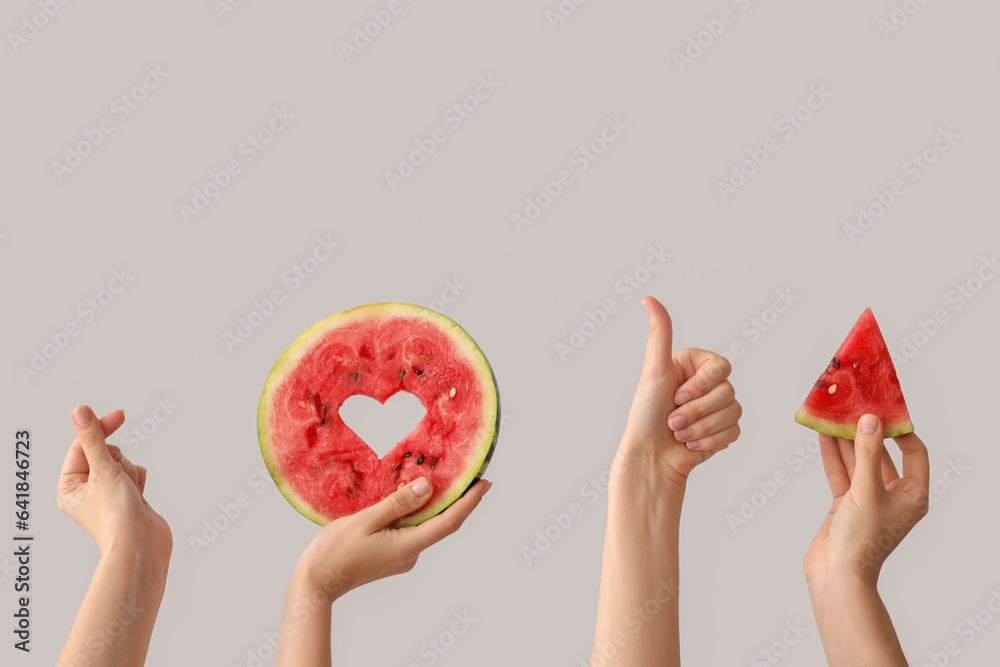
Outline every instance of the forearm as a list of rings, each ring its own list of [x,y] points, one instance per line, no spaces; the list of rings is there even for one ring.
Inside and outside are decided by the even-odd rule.
[[[331,650],[331,624],[333,595],[309,583],[309,578],[301,570],[297,570],[288,587],[285,597],[276,663],[276,667],[330,667],[332,663]]]
[[[855,574],[827,576],[824,583],[810,586],[810,595],[828,662],[831,667],[907,667],[907,663],[888,612],[879,595],[875,582],[863,580]]]
[[[148,555],[134,546],[123,546],[109,549],[101,558],[66,644],[56,667],[86,664],[92,667],[137,667],[144,664],[154,624],[164,591],[166,574],[155,570]]]
[[[680,664],[678,606],[679,566],[678,542],[683,486],[658,480],[649,470],[633,474],[625,472],[615,478],[609,490],[609,508],[593,654],[605,658],[601,664],[611,667],[674,667]]]

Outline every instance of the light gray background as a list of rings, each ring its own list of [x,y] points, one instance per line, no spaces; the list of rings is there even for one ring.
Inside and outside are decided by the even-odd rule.
[[[1000,247],[995,211],[998,141],[996,2],[928,2],[886,40],[877,25],[894,11],[892,1],[643,4],[593,0],[553,30],[545,16],[558,2],[410,2],[352,63],[338,47],[388,3],[245,3],[221,20],[211,2],[152,4],[93,0],[67,4],[16,53],[7,36],[0,48],[2,136],[0,262],[4,304],[0,478],[0,539],[8,545],[13,529],[13,433],[25,427],[33,433],[33,648],[30,657],[14,651],[8,627],[15,597],[8,568],[0,574],[4,665],[42,666],[54,662],[98,558],[91,539],[54,506],[58,469],[73,434],[68,413],[76,403],[127,410],[127,429],[150,417],[159,398],[180,407],[128,455],[149,468],[148,497],[173,527],[176,550],[148,664],[248,665],[278,623],[284,587],[299,553],[317,530],[274,490],[251,482],[262,468],[253,420],[260,390],[274,359],[305,328],[329,314],[366,302],[396,300],[428,305],[456,278],[464,289],[444,310],[475,336],[495,368],[507,416],[488,476],[497,486],[460,533],[424,554],[413,573],[364,587],[335,604],[336,664],[430,665],[419,647],[448,629],[455,612],[478,619],[436,665],[578,664],[590,653],[606,502],[587,503],[580,487],[607,468],[619,438],[642,359],[647,323],[637,298],[615,292],[616,283],[644,263],[650,244],[673,256],[642,288],[665,302],[675,318],[677,343],[721,350],[742,341],[733,379],[746,412],[740,442],[693,474],[686,501],[682,549],[682,636],[688,665],[748,665],[798,620],[808,629],[779,664],[819,665],[823,657],[801,572],[801,559],[830,501],[818,456],[792,463],[812,434],[791,417],[858,315],[871,305],[896,356],[939,308],[950,318],[898,372],[918,431],[929,445],[938,495],[931,512],[888,563],[881,588],[913,665],[956,640],[955,665],[991,665],[1000,651],[1000,618],[967,640],[957,627],[999,591],[995,415],[999,281],[988,282],[962,309],[948,295]],[[511,219],[610,119],[619,118],[628,128],[531,226],[518,233]],[[244,169],[203,213],[186,225],[177,208],[232,158]],[[407,182],[391,193],[383,175],[438,126],[449,136]],[[253,502],[208,549],[195,556],[188,539],[243,491]],[[725,203],[715,185],[771,136],[781,148]],[[898,177],[907,190],[853,245],[842,228]],[[108,116],[117,128],[61,183],[51,165]],[[233,353],[222,337],[276,288],[288,299]],[[72,319],[83,331],[26,385],[16,370]],[[736,17],[694,63],[679,72],[672,56],[726,8]],[[555,347],[610,297],[618,309],[578,352],[562,362]],[[949,126],[961,138],[915,183],[903,174],[903,164]],[[790,480],[735,535],[725,519],[779,470]],[[244,163],[237,146],[267,123],[275,106],[296,117],[252,163]],[[311,254],[318,236],[340,244],[339,250],[294,292],[281,275]],[[529,566],[521,551],[576,501],[586,512]],[[473,92],[481,75],[502,84],[456,131],[443,122],[444,111]],[[111,102],[140,83],[148,65],[169,73],[128,118],[119,121]],[[76,309],[124,267],[135,280],[88,324]],[[774,123],[807,101],[812,85],[834,93],[790,139],[781,137]],[[798,297],[755,341],[746,329],[772,305],[779,289]],[[5,37],[40,9],[34,1],[11,0],[0,18]],[[951,484],[944,479],[950,463],[968,469]]]

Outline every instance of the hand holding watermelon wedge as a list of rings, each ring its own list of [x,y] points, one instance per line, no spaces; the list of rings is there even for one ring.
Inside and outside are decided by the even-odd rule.
[[[832,507],[808,551],[804,565],[814,609],[830,665],[907,665],[889,616],[877,592],[878,576],[886,559],[928,510],[929,484],[929,466],[927,448],[915,433],[894,437],[902,453],[903,476],[899,473],[884,444],[882,422],[874,415],[863,415],[857,425],[855,441],[820,434],[822,461],[833,497]]]

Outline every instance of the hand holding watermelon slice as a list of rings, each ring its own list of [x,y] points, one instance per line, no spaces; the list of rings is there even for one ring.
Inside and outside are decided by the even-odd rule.
[[[823,464],[833,498],[832,507],[812,543],[805,558],[804,568],[821,635],[830,665],[907,665],[906,661],[888,613],[879,596],[876,583],[883,564],[917,522],[927,513],[929,493],[929,465],[927,449],[915,432],[893,438],[902,453],[902,477],[885,447],[883,425],[875,415],[867,414],[858,421],[855,441],[821,434],[819,438]]]
[[[481,478],[496,446],[500,417],[499,395],[490,364],[470,336],[448,317],[411,304],[383,303],[362,306],[331,316],[311,327],[283,353],[268,376],[258,409],[258,430],[262,455],[279,489],[298,511],[323,526],[302,555],[287,592],[276,665],[330,664],[331,603],[349,590],[374,580],[410,571],[422,551],[458,529],[492,485]],[[364,394],[382,403],[401,391],[414,394],[427,411],[416,427],[381,458],[345,423],[339,412],[347,397]]]
[[[311,591],[324,591],[332,600],[357,587],[378,579],[410,571],[422,551],[458,530],[492,486],[491,482],[480,480],[445,512],[415,527],[401,529],[393,527],[394,522],[424,506],[432,496],[433,488],[428,478],[419,478],[376,504],[349,516],[335,520],[320,530],[300,558],[295,577]]]
[[[458,500],[444,512],[416,526],[394,529],[394,523],[422,508],[433,496],[432,483],[422,476],[379,502],[355,513],[330,522],[319,532],[301,556],[287,590],[276,661],[276,667],[330,664],[331,603],[348,591],[375,580],[411,571],[423,550],[458,530],[493,484],[480,479]]]

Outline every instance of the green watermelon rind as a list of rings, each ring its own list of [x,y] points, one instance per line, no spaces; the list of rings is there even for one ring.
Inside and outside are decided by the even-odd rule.
[[[493,455],[498,438],[500,422],[500,397],[495,375],[485,355],[469,334],[455,322],[443,314],[422,307],[404,303],[383,302],[364,305],[329,316],[311,326],[288,347],[276,361],[266,379],[257,411],[257,429],[261,452],[266,466],[279,491],[298,512],[318,525],[326,525],[331,520],[318,512],[287,483],[281,474],[271,452],[271,441],[269,427],[270,398],[273,392],[299,360],[325,332],[333,326],[341,326],[352,317],[368,317],[376,310],[382,310],[384,314],[401,314],[407,316],[419,316],[435,323],[449,334],[449,338],[468,353],[466,357],[473,363],[484,392],[484,405],[495,406],[495,418],[483,420],[487,424],[493,424],[480,437],[480,449],[486,450],[482,458],[475,457],[461,474],[456,477],[456,482],[432,504],[423,508],[417,513],[397,521],[393,526],[400,527],[417,525],[443,511],[457,500],[482,477]],[[490,382],[482,381],[487,372]]]
[[[800,424],[819,432],[833,437],[852,440],[856,439],[857,422],[849,423],[835,422],[823,419],[811,413],[803,407],[795,414],[795,420]],[[893,438],[913,432],[914,428],[910,420],[891,424],[883,424],[884,438]]]

